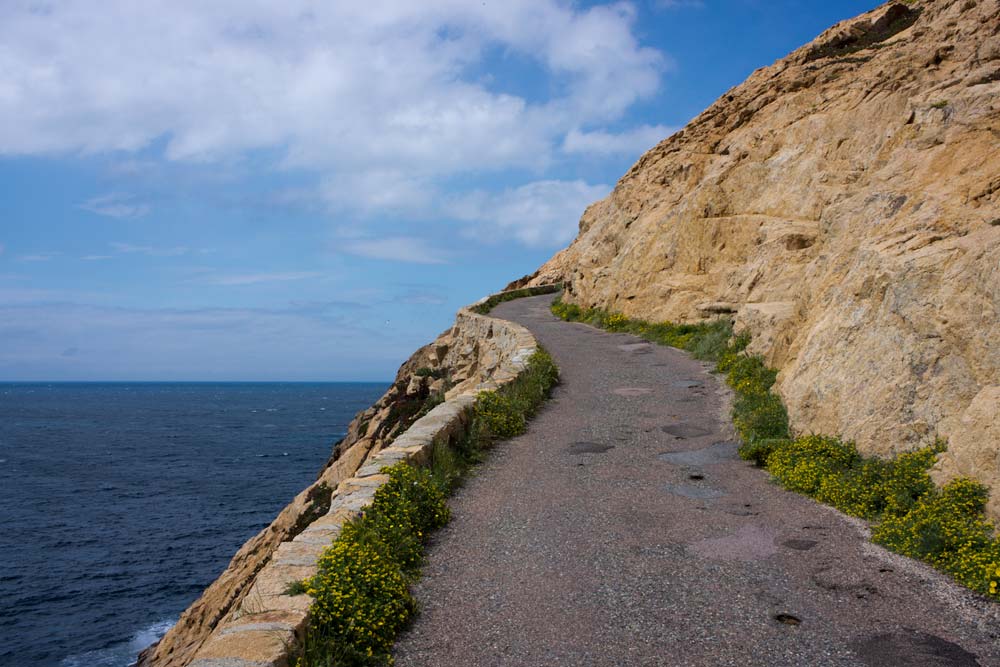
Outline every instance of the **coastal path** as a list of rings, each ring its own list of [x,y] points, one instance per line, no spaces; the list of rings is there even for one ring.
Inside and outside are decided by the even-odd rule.
[[[422,612],[395,646],[398,667],[495,667],[594,666],[745,667],[1000,666],[1000,629],[995,612],[933,570],[868,543],[862,523],[773,484],[766,473],[740,460],[727,417],[728,392],[706,365],[677,350],[555,318],[549,311],[552,295],[501,303],[491,314],[525,325],[554,357],[561,370],[561,383],[522,436],[499,444],[451,500],[454,520],[431,540],[423,576],[414,589]]]

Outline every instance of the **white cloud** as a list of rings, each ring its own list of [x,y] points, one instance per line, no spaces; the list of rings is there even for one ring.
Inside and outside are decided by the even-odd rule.
[[[231,165],[250,154],[267,167],[301,170],[319,184],[284,193],[291,203],[323,208],[362,221],[385,214],[411,220],[439,214],[444,200],[463,219],[492,224],[496,234],[535,246],[565,243],[585,203],[604,193],[606,186],[540,181],[500,193],[449,194],[488,173],[527,173],[540,180],[549,167],[579,154],[606,156],[641,152],[670,128],[644,126],[615,134],[601,130],[604,123],[619,126],[630,106],[657,93],[670,58],[638,41],[635,8],[627,1],[587,7],[562,0],[508,0],[504,2],[373,0],[367,2],[146,0],[105,0],[98,9],[85,0],[40,3],[18,0],[0,6],[0,155],[58,155],[68,153],[113,153],[113,175],[146,176],[167,160],[182,168],[198,163]],[[404,237],[374,240],[368,232],[344,243],[344,251],[372,258],[439,264],[447,258],[428,244]],[[80,204],[84,210],[125,221],[150,214],[150,205],[126,194],[110,193]],[[186,247],[165,248],[120,243],[114,252],[166,257],[198,252]],[[515,75],[493,64],[492,53],[512,54],[522,64]],[[491,237],[484,225],[476,227],[479,238]]]
[[[364,214],[381,213],[395,213],[420,214],[430,207],[435,197],[434,186],[425,179],[416,178],[397,170],[386,170],[377,169],[353,173],[343,173],[327,178],[320,189],[322,198],[332,209],[353,211]]]
[[[136,202],[134,196],[116,193],[105,195],[93,198],[79,205],[80,208],[102,216],[120,219],[136,219],[146,216],[152,208],[146,203]]]
[[[237,286],[273,282],[282,282],[295,281],[318,277],[323,274],[312,272],[279,272],[277,273],[265,273],[243,274],[216,276],[208,278],[207,282],[218,285],[231,286]]]
[[[627,2],[584,8],[557,0],[514,0],[486,3],[453,0],[342,2],[317,3],[301,0],[276,3],[221,0],[209,4],[195,0],[107,0],[97,9],[84,0],[54,3],[10,2],[0,8],[0,154],[136,151],[162,138],[169,160],[216,161],[257,149],[275,150],[283,163],[325,173],[331,200],[342,201],[354,174],[362,186],[358,199],[373,209],[425,197],[425,179],[512,168],[543,169],[553,158],[569,129],[619,118],[631,104],[658,91],[665,55],[640,45],[633,31],[637,13]],[[487,53],[498,49],[518,54],[536,66],[552,94],[538,100],[518,93],[519,80],[501,81],[493,88],[481,71]],[[149,210],[130,200],[89,202],[88,210],[116,217],[137,217]],[[379,176],[396,172],[412,180],[396,195],[370,185]]]
[[[114,257],[110,255],[87,255],[80,258],[85,261],[101,261],[108,260]]]
[[[400,236],[375,239],[359,239],[346,241],[339,246],[340,250],[349,254],[373,259],[422,264],[441,264],[446,263],[444,253],[421,238]]]
[[[567,154],[589,154],[598,156],[621,155],[632,155],[637,157],[677,131],[679,128],[660,125],[644,125],[621,133],[613,133],[601,131],[584,132],[574,128],[565,137],[562,148]]]
[[[571,181],[546,180],[535,182],[499,193],[475,192],[452,200],[447,206],[447,212],[455,219],[477,224],[468,231],[477,238],[489,239],[512,237],[529,246],[562,246],[575,236],[579,219],[587,205],[607,195],[611,187],[606,185],[591,185],[581,180]]]

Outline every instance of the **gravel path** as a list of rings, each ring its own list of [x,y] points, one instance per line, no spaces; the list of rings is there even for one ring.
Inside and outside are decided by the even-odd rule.
[[[552,295],[503,303],[492,314],[525,324],[557,359],[563,381],[524,435],[498,446],[484,465],[452,499],[453,522],[433,538],[423,576],[415,591],[422,613],[395,647],[399,667],[546,666],[550,665],[765,666],[1000,666],[1000,618],[995,605],[957,588],[930,569],[866,543],[863,524],[773,485],[766,474],[740,461],[724,416],[728,394],[702,364],[673,349],[650,345],[634,337],[559,321],[547,311]]]

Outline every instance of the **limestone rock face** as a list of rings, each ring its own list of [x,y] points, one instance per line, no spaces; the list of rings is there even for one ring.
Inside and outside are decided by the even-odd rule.
[[[649,319],[699,320],[733,309],[737,325],[755,335],[754,349],[780,370],[777,386],[797,430],[840,434],[856,441],[863,452],[889,455],[943,436],[952,448],[942,468],[973,476],[997,488],[990,510],[1000,518],[999,434],[985,425],[1000,418],[998,405],[984,389],[1000,385],[1000,0],[925,0],[911,3],[893,2],[836,26],[782,60],[757,71],[678,132],[650,150],[620,180],[611,194],[585,211],[577,239],[538,270],[533,285],[564,278],[570,285],[568,300]]]

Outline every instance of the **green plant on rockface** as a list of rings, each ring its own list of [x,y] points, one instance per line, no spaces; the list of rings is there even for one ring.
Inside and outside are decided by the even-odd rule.
[[[584,322],[607,329],[632,333],[660,343],[688,350],[702,343],[716,361],[716,371],[725,374],[727,383],[734,391],[733,421],[742,441],[740,456],[768,470],[784,488],[807,495],[851,515],[874,521],[873,540],[901,554],[924,561],[953,576],[961,584],[1000,601],[1000,539],[994,538],[994,526],[982,515],[987,491],[973,480],[957,479],[938,491],[928,473],[945,443],[941,442],[888,459],[861,456],[854,443],[823,435],[791,436],[788,415],[779,397],[772,390],[778,373],[759,356],[746,353],[751,339],[746,333],[734,336],[722,326],[654,324],[555,300],[551,311],[564,320]]]
[[[447,376],[447,369],[443,368],[433,369],[429,367],[421,367],[414,371],[414,375],[418,377],[430,377],[436,379],[442,378]]]
[[[324,481],[312,487],[308,492],[305,500],[308,504],[290,530],[288,539],[292,539],[299,534],[314,521],[326,514],[330,507],[333,491]]]
[[[378,489],[370,506],[355,520],[345,523],[337,540],[320,555],[317,574],[306,581],[291,583],[285,593],[292,595],[307,593],[315,599],[310,610],[310,621],[299,648],[295,667],[354,667],[392,664],[391,648],[397,634],[414,615],[416,607],[408,587],[418,576],[427,534],[445,524],[450,516],[444,497],[459,483],[468,466],[480,460],[483,451],[504,434],[493,429],[492,420],[503,414],[508,421],[520,417],[521,430],[526,419],[536,412],[558,379],[558,371],[551,357],[540,349],[527,360],[526,368],[517,378],[494,391],[479,394],[467,433],[451,445],[443,440],[434,443],[429,468],[416,468],[403,462],[383,470],[390,480]]]
[[[308,593],[309,589],[309,579],[303,580],[296,580],[289,583],[284,590],[284,594],[292,596],[304,594]]]

